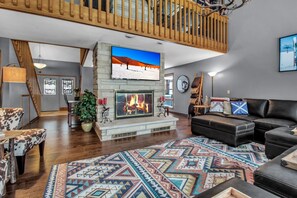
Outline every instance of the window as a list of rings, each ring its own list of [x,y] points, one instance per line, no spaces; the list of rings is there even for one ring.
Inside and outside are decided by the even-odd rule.
[[[73,95],[74,85],[74,80],[72,79],[62,79],[62,94],[65,95],[65,94],[68,95]]]
[[[174,75],[172,74],[166,74],[164,78],[165,82],[165,101],[164,105],[169,107],[172,108],[173,108],[174,104],[173,95],[174,86],[172,85],[174,85],[173,81]]]
[[[56,79],[46,78],[44,80],[44,95],[56,95]]]

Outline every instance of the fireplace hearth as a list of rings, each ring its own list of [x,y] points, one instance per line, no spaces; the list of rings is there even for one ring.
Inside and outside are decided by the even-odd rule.
[[[140,117],[153,116],[154,102],[154,92],[152,91],[117,91],[115,97],[115,119],[119,119],[130,118]]]

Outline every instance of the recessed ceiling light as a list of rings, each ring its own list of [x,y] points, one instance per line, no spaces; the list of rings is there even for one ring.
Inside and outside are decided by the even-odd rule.
[[[134,38],[134,36],[126,34],[125,37],[129,39]]]

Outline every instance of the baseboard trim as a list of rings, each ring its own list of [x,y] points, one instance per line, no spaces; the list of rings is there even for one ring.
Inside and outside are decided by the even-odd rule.
[[[186,117],[188,117],[188,115],[183,113],[178,112],[170,111],[170,113],[175,114]]]

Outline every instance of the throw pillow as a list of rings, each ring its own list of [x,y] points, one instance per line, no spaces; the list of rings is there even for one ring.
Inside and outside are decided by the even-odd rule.
[[[229,98],[225,98],[211,97],[210,109],[209,112],[218,112],[223,113],[224,109],[224,101],[229,101]]]
[[[231,103],[227,101],[224,101],[223,106],[224,106],[224,110],[223,113],[227,115],[231,115],[232,114],[231,107]]]
[[[238,101],[236,102],[231,102],[232,114],[237,115],[246,115],[250,114],[248,112],[247,102],[245,101]]]

